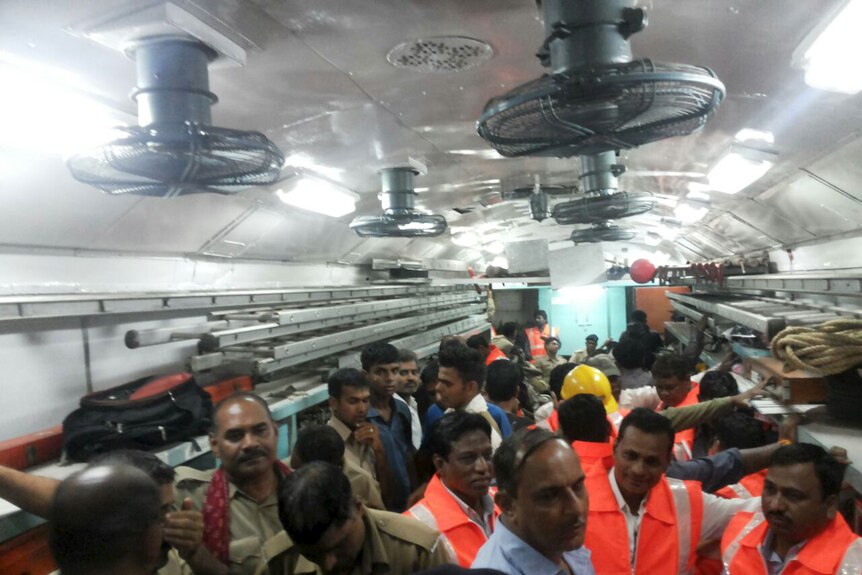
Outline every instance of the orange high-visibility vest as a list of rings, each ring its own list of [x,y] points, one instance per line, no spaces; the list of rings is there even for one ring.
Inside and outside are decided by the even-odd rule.
[[[735,498],[748,499],[763,495],[762,494],[764,483],[768,470],[763,468],[763,470],[750,474],[742,478],[739,483],[727,486],[720,489],[715,492],[716,495],[729,499],[737,499]]]
[[[458,503],[447,490],[436,473],[426,487],[423,499],[403,513],[415,518],[441,533],[441,542],[448,547],[452,556],[457,558],[458,564],[463,567],[469,568],[476,556],[480,547],[488,540],[481,527],[469,519]],[[492,531],[501,510],[495,504],[493,516],[490,520]],[[493,498],[495,490],[493,488],[489,494]]]
[[[630,556],[626,521],[610,485],[607,469],[587,475],[586,486],[591,499],[584,546],[590,549],[596,575],[664,575],[693,573],[703,517],[703,500],[700,482],[674,480],[664,476],[650,492],[638,533],[634,562]]]
[[[546,324],[541,332],[536,326],[525,331],[530,347],[531,356],[533,361],[538,357],[547,355],[545,348],[545,342],[542,338],[552,337],[550,336],[558,337],[559,332],[558,328],[551,328]]]
[[[692,460],[692,449],[694,442],[696,430],[693,428],[678,431],[675,435],[675,444],[673,449],[673,453],[676,460],[682,462]],[[683,407],[698,404],[699,385],[695,382],[691,382],[692,386],[690,391],[682,402],[674,407]],[[667,407],[662,401],[656,409],[660,412]]]
[[[508,360],[509,358],[495,345],[491,344],[489,347],[489,353],[485,360],[486,366],[490,365],[493,361],[500,360]]]
[[[798,554],[787,562],[781,573],[785,575],[862,574],[862,540],[852,532],[839,513],[822,531],[807,541]],[[766,537],[768,530],[768,525],[762,513],[740,512],[731,521],[724,533],[721,544],[723,562],[729,575],[767,575],[767,569],[760,548]]]
[[[576,441],[571,444],[578,456],[582,467],[585,473],[590,474],[588,470],[594,467],[599,468],[606,474],[608,469],[613,466],[613,439],[608,442],[601,443],[595,442]]]

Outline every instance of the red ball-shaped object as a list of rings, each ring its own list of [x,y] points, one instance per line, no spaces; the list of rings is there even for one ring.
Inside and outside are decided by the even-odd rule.
[[[634,282],[642,284],[650,282],[654,277],[657,268],[649,261],[645,259],[638,259],[631,264],[630,269],[630,274],[631,278]]]

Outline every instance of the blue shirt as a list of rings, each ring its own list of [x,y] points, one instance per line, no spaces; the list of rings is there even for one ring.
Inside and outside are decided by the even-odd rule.
[[[497,424],[500,430],[503,439],[511,435],[512,431],[511,423],[503,410],[495,405],[488,403],[486,408]],[[436,421],[442,417],[444,413],[437,404],[433,404],[426,413],[424,430],[426,438],[431,427]]]
[[[509,575],[566,575],[562,569],[506,528],[502,520],[498,520],[492,535],[479,550],[471,568],[488,568],[498,570]],[[563,553],[563,559],[569,567],[574,575],[595,575],[590,556],[590,551],[586,547]]]
[[[684,462],[672,461],[666,472],[667,477],[684,480],[696,480],[702,483],[704,491],[710,493],[727,485],[738,483],[745,474],[745,471],[739,449],[731,448],[710,457],[699,458]]]
[[[406,403],[390,398],[391,419],[388,423],[373,406],[370,407],[367,416],[368,421],[374,423],[380,431],[380,438],[386,454],[388,467],[395,489],[392,511],[402,512],[406,509],[406,505],[411,489],[407,465],[413,451],[411,425],[411,414]]]

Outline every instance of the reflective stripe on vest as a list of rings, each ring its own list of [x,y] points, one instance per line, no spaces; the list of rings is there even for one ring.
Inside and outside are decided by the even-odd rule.
[[[416,504],[407,511],[406,513],[434,530],[440,532],[436,518],[426,506],[422,504]],[[442,532],[437,542],[442,542],[453,563],[457,563],[457,554],[446,536]]]
[[[737,495],[740,499],[749,499],[753,497],[752,493],[741,483],[736,483],[738,484],[733,484],[729,486]]]
[[[734,557],[738,551],[742,541],[749,533],[760,525],[765,519],[762,513],[759,512],[754,514],[750,520],[731,542],[726,549],[722,556],[725,572],[730,574],[730,566]]]
[[[843,557],[835,575],[858,575],[862,574],[862,540],[856,539],[848,548]]]
[[[691,569],[690,562],[695,554],[692,548],[692,533],[690,528],[692,524],[691,513],[691,508],[688,489],[683,481],[671,478],[667,479],[674,502],[677,520],[678,556],[678,566],[677,573],[681,574],[686,573],[691,573]]]

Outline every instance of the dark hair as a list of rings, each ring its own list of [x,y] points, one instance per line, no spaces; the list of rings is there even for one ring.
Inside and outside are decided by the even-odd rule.
[[[518,326],[516,322],[506,322],[501,325],[499,332],[500,334],[509,339],[514,338],[518,329]]]
[[[485,366],[484,359],[478,351],[464,346],[446,348],[441,351],[438,359],[440,367],[452,368],[456,370],[464,381],[475,381],[480,391],[482,390],[485,379]]]
[[[530,456],[540,447],[550,441],[563,441],[560,437],[543,428],[522,428],[505,439],[494,454],[493,461],[498,488],[501,491],[508,493],[511,497],[516,498],[518,489],[518,475]]]
[[[671,451],[675,442],[675,433],[670,420],[666,417],[646,408],[637,408],[633,410],[623,419],[618,432],[617,443],[623,440],[626,430],[630,427],[634,427],[644,433],[655,435],[666,435],[668,439],[668,451]]]
[[[367,372],[377,365],[385,365],[399,363],[399,353],[397,348],[389,343],[381,342],[375,342],[363,348],[360,354],[360,361],[363,370]]]
[[[430,361],[420,373],[420,377],[423,387],[426,386],[432,382],[437,382],[439,371],[439,362],[435,359]]]
[[[403,348],[398,350],[398,360],[400,363],[404,363],[415,362],[418,367],[419,359],[416,353],[409,349],[405,349]]]
[[[597,343],[598,341],[598,336],[595,334],[588,334],[590,335],[586,336],[585,341],[593,341]]]
[[[558,346],[562,347],[561,346],[561,342],[559,338],[555,336],[551,336],[549,337],[543,338],[544,342],[545,347],[548,343],[552,342],[556,342]]]
[[[49,525],[49,543],[52,555],[64,575],[83,575],[99,570],[115,571],[123,561],[147,561],[143,554],[144,536],[149,528],[161,520],[161,500],[158,486],[144,471],[128,465],[92,465],[73,474],[61,483],[55,492]]]
[[[442,337],[440,343],[438,352],[441,352],[445,349],[451,346],[463,347],[465,344],[464,340],[459,336],[450,334]]]
[[[327,425],[314,424],[300,429],[293,450],[303,465],[316,461],[323,461],[342,468],[345,449],[344,441],[335,429]]]
[[[549,374],[548,383],[551,391],[555,394],[558,399],[561,398],[561,391],[566,375],[579,364],[573,363],[564,363],[553,368]]]
[[[446,414],[432,425],[428,437],[428,447],[432,455],[439,455],[446,460],[451,451],[453,443],[459,440],[465,434],[472,431],[479,431],[487,435],[490,440],[492,434],[491,427],[484,417],[479,414],[457,411]]]
[[[823,500],[840,492],[846,466],[838,461],[821,447],[813,444],[803,443],[797,443],[792,445],[782,446],[773,453],[770,462],[770,468],[774,466],[788,466],[797,464],[812,463],[821,487],[821,492]]]
[[[607,414],[601,399],[596,396],[588,394],[580,394],[566,400],[559,404],[558,411],[559,423],[562,434],[568,442],[581,441],[601,443],[607,442],[610,435],[610,423],[607,419]]]
[[[714,423],[715,435],[718,439],[723,449],[735,448],[744,449],[759,447],[767,444],[767,439],[762,423],[750,415],[740,412],[734,412],[724,417],[716,419]]]
[[[354,516],[355,507],[350,482],[339,468],[329,463],[317,461],[303,466],[283,479],[279,487],[278,502],[279,518],[285,530],[292,540],[298,544],[311,545],[316,544],[331,526],[339,526]]]
[[[481,334],[476,334],[469,337],[466,341],[466,346],[472,349],[477,350],[483,347],[486,348],[489,346],[488,340]]]
[[[631,337],[622,337],[612,350],[612,354],[619,367],[630,370],[634,369],[643,368],[644,363],[645,347],[639,339]]]
[[[534,318],[540,316],[544,318],[547,322],[548,317],[546,311],[539,309],[534,312],[533,317]]]
[[[496,403],[510,400],[518,394],[519,389],[519,385],[523,379],[523,373],[521,368],[510,361],[500,360],[492,362],[487,368],[486,381],[486,391],[491,401]]]
[[[172,484],[176,476],[175,469],[151,453],[139,450],[122,449],[101,454],[95,457],[88,462],[90,466],[117,465],[128,465],[136,468],[144,472],[160,486]]]
[[[644,311],[640,310],[633,310],[630,315],[630,321],[634,323],[647,324],[647,315]]]
[[[690,377],[690,372],[689,363],[684,357],[674,354],[663,354],[656,358],[652,366],[651,372],[654,379],[669,378],[688,381]]]
[[[218,422],[218,415],[222,409],[234,403],[244,400],[251,400],[263,407],[269,420],[273,421],[272,413],[267,402],[261,397],[253,392],[239,391],[228,396],[217,403],[213,411],[211,432],[216,432],[218,429],[217,420]]]
[[[730,372],[724,371],[707,371],[703,375],[699,383],[698,401],[705,401],[718,398],[729,397],[739,394],[739,389],[736,380]]]
[[[338,370],[331,375],[327,382],[329,396],[338,399],[341,397],[343,387],[352,387],[358,389],[369,389],[369,384],[364,374],[360,370],[353,368],[344,368]]]

